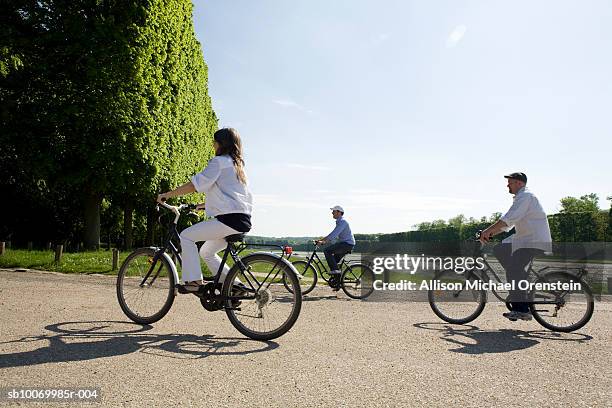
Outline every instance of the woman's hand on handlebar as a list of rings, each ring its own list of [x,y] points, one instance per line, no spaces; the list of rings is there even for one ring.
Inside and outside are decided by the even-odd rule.
[[[158,203],[163,204],[170,196],[169,197],[168,193],[163,193],[158,195],[157,200]]]

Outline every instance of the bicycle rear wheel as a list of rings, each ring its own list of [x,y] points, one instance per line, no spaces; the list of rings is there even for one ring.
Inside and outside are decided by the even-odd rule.
[[[246,270],[242,270],[239,264],[234,265],[225,279],[223,290],[225,301],[226,314],[234,327],[247,337],[257,340],[269,340],[279,337],[291,329],[298,317],[301,309],[302,297],[299,280],[291,266],[279,257],[272,254],[251,254],[242,258],[242,263],[246,266]]]
[[[467,289],[466,284],[469,281],[473,281],[479,279],[474,275],[469,273],[459,274],[451,270],[445,270],[435,274],[432,284],[436,281],[440,283],[439,287],[428,290],[428,298],[430,306],[435,314],[441,319],[449,323],[458,324],[464,324],[472,321],[478,317],[482,312],[486,304],[486,291],[477,289]]]
[[[579,288],[564,290],[535,290],[530,293],[532,301],[536,303],[530,305],[531,312],[536,321],[549,330],[561,332],[569,332],[577,330],[587,324],[592,316],[594,309],[593,295],[589,287],[584,281],[569,273],[565,272],[552,272],[543,276],[536,280],[535,284],[556,284],[561,285],[566,284],[577,283]],[[538,301],[552,302],[544,304],[537,304]]]
[[[292,264],[296,269],[301,276],[299,279],[302,296],[303,296],[311,292],[315,288],[318,279],[316,270],[312,264],[308,265],[308,262],[300,260],[292,262]],[[283,281],[288,291],[292,291],[291,285],[284,280]]]
[[[172,306],[175,296],[175,281],[169,261],[163,256],[156,258],[156,250],[152,248],[139,248],[130,254],[123,263],[118,273],[116,287],[119,305],[128,318],[139,324],[148,324],[156,322],[165,316]],[[143,280],[151,268],[151,272],[145,282]]]
[[[369,296],[374,290],[374,286],[375,275],[372,269],[364,264],[356,263],[347,266],[344,270],[341,277],[341,285],[342,289],[346,295],[354,299],[363,299]]]

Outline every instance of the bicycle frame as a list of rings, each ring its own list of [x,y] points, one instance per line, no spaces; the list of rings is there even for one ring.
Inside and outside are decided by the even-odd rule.
[[[466,272],[468,278],[472,275],[483,281],[491,280],[489,274],[490,272],[498,283],[503,283],[500,277],[483,256],[483,260],[486,267],[481,270],[477,270],[473,268]],[[554,268],[549,266],[543,268],[537,271],[533,268],[533,258],[529,263],[527,269],[527,276],[534,276],[533,280],[540,279],[545,276],[545,271],[551,270],[554,271]],[[575,278],[580,279],[588,272],[583,268],[569,268],[580,270]],[[530,304],[557,304],[558,301],[534,301]],[[492,290],[493,294],[502,302],[506,302],[508,300],[503,298],[494,290]],[[480,249],[475,250],[475,256],[482,256],[482,250]],[[566,291],[558,297],[564,297],[570,292]],[[567,267],[562,271],[567,272]]]
[[[263,286],[254,276],[250,270],[242,261],[239,255],[241,252],[250,247],[254,247],[279,248],[283,252],[281,256],[277,258],[276,262],[262,282],[266,282],[272,273],[276,270],[273,277],[267,285],[266,290],[278,275],[281,269],[282,268],[275,269],[281,264],[286,252],[284,247],[280,245],[259,244],[242,242],[238,246],[228,241],[221,263],[213,281],[215,286],[219,283],[219,279],[229,254],[234,262],[234,264],[239,266],[245,279],[253,292],[258,292]],[[239,300],[240,299],[252,299],[252,297],[238,296],[223,297],[223,299]],[[254,287],[252,280],[257,284],[257,288]]]
[[[315,269],[318,270],[321,275],[325,273],[329,274],[329,270],[327,266],[323,262],[318,255],[317,252],[319,248],[315,246],[310,256],[308,257],[306,269],[312,265],[314,265]],[[343,257],[339,265],[338,266],[341,271],[346,264],[345,257]]]
[[[177,229],[177,225],[178,215],[174,221],[170,223],[164,246],[157,250],[149,268],[142,280],[140,286],[144,286],[145,282],[149,279],[159,260],[169,252],[177,259],[179,265],[182,265],[182,259],[179,251],[172,240],[174,238],[179,239],[179,235]],[[160,264],[159,268],[151,280],[150,285],[154,283],[161,271],[163,264]],[[178,274],[174,277],[178,279]]]
[[[266,287],[267,288],[277,276],[282,268],[275,269],[281,264],[285,254],[285,248],[279,245],[275,245],[247,243],[243,242],[237,245],[229,241],[223,253],[222,261],[216,274],[212,281],[215,287],[219,284],[220,277],[229,255],[230,255],[235,264],[239,266],[246,281],[255,294],[263,287],[241,260],[239,253],[250,247],[273,247],[278,248],[282,251],[282,255],[278,259],[263,281],[266,282],[272,273],[276,270],[276,272]],[[169,209],[175,213],[176,217],[169,225],[164,245],[157,250],[148,270],[141,282],[140,286],[143,286],[153,272],[159,260],[170,252],[176,259],[178,264],[182,266],[182,258],[178,246],[174,244],[173,240],[181,240],[177,228],[177,223],[181,213],[174,210],[177,208],[162,204],[164,207]],[[228,300],[253,299],[253,297],[241,296],[231,296],[229,297],[223,297],[222,300]],[[160,264],[149,285],[153,284],[161,271],[163,264]],[[176,281],[178,282],[178,275]]]

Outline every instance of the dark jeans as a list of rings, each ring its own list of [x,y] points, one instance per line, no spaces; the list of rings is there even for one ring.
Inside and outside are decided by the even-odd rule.
[[[339,242],[329,246],[325,248],[324,253],[327,263],[330,269],[330,271],[334,270],[338,270],[338,262],[348,253],[352,251],[353,245],[349,244],[345,242]]]
[[[495,245],[493,252],[500,263],[506,271],[507,278],[508,282],[514,282],[517,288],[520,280],[528,280],[528,271],[525,269],[535,256],[542,255],[544,251],[533,248],[524,248],[518,249],[512,253],[511,244],[507,243]],[[517,290],[510,291],[508,300],[510,301],[512,310],[520,312],[529,312],[528,294],[526,290]]]

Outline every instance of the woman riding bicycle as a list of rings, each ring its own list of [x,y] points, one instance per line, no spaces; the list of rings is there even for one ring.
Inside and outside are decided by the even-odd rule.
[[[180,237],[182,252],[182,276],[185,290],[189,292],[197,292],[202,283],[202,274],[196,242],[206,241],[200,249],[200,254],[213,274],[217,273],[222,260],[217,253],[228,245],[224,238],[230,235],[248,232],[251,228],[252,196],[247,186],[241,142],[238,132],[232,128],[223,128],[214,133],[214,145],[215,155],[201,172],[193,176],[190,181],[171,191],[158,195],[158,202],[171,198],[197,192],[206,193],[205,210],[208,215],[216,218],[195,224],[181,232]],[[222,282],[229,271],[229,267],[225,264],[219,281]],[[201,208],[203,203],[197,206]]]

